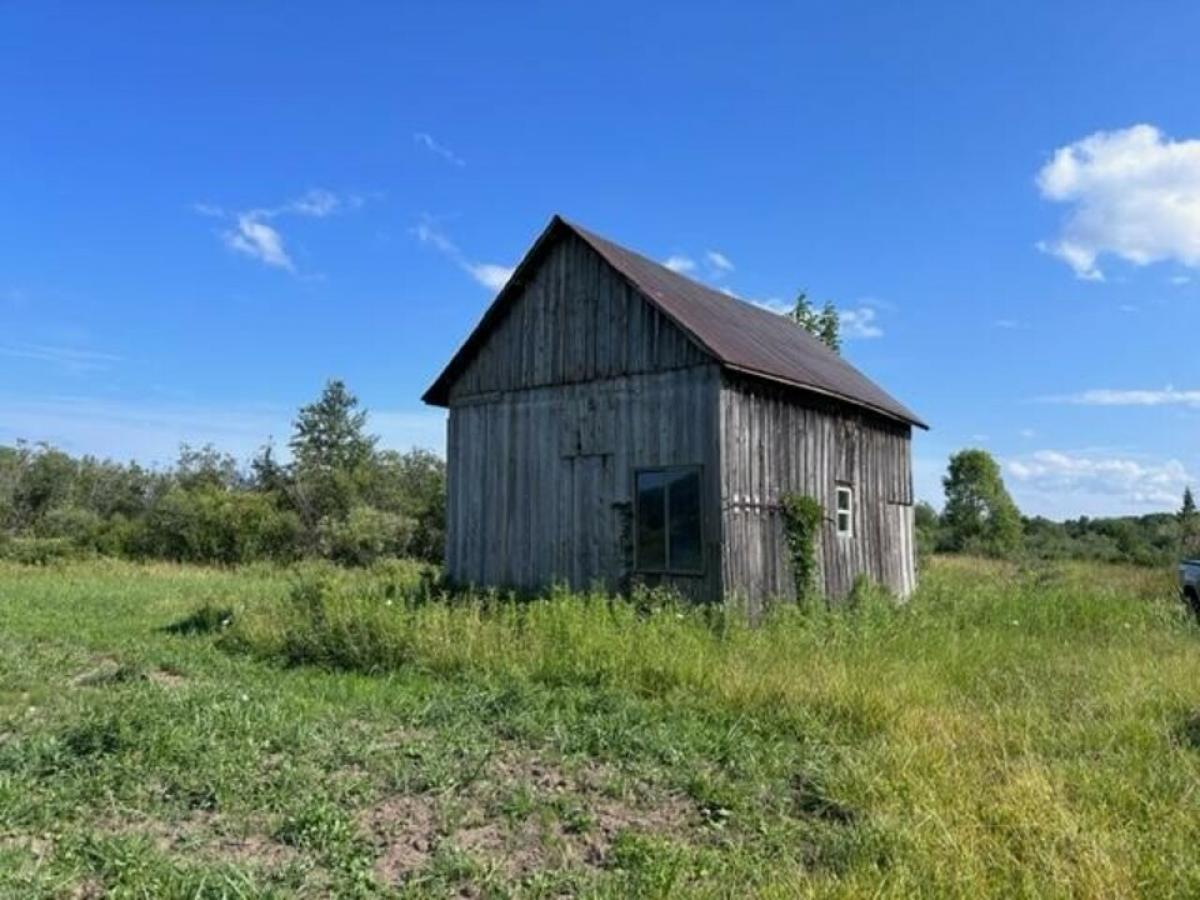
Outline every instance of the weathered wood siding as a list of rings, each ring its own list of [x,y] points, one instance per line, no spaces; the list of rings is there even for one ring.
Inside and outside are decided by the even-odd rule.
[[[672,576],[668,581],[686,595],[702,601],[721,597],[718,436],[717,420],[720,374],[718,367],[580,240],[572,236],[551,248],[516,301],[451,389],[448,442],[447,574],[460,583],[533,590],[561,582],[577,589],[627,590],[633,581],[632,482],[636,467],[702,464],[704,574],[698,577]]]
[[[710,363],[710,358],[579,238],[571,234],[550,248],[516,301],[451,388],[451,400],[493,392],[524,388],[581,383],[638,373],[655,372]]]
[[[795,589],[780,510],[780,497],[791,492],[813,496],[827,510],[819,557],[827,596],[835,600],[846,596],[858,575],[865,575],[905,597],[915,586],[915,543],[910,452],[911,428],[854,407],[824,401],[819,397],[725,373],[721,390],[720,409],[724,586],[729,595],[739,595],[754,610],[770,598],[795,598]],[[853,486],[854,536],[838,537],[834,520],[835,490],[839,481]]]
[[[719,494],[719,467],[715,464],[717,399],[721,375],[714,365],[577,384],[526,389],[456,403],[450,410],[448,452],[447,572],[458,583],[532,589],[563,582],[578,590],[598,586],[613,592],[628,590],[632,583],[632,479],[636,467],[701,464],[705,571],[701,577],[673,576],[667,580],[689,598],[713,601],[721,596],[720,520],[716,513]]]

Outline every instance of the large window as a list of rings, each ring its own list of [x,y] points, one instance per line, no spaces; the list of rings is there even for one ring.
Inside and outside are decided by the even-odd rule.
[[[700,466],[644,469],[635,472],[635,569],[644,572],[699,573],[703,567],[701,525]]]

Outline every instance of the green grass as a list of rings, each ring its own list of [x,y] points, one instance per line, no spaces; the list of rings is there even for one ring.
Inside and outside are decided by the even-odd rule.
[[[1184,615],[1167,573],[1084,565],[1027,570],[971,560],[935,559],[916,598],[900,609],[870,596],[840,613],[783,611],[754,630],[719,611],[561,594],[519,605],[491,597],[439,599],[418,567],[395,564],[364,573],[254,567],[233,571],[109,562],[32,567],[0,564],[0,896],[179,896],[679,896],[1114,896],[1200,895],[1200,630]]]

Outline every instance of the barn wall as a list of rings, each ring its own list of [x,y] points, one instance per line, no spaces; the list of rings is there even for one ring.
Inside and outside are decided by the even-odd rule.
[[[575,235],[567,235],[549,249],[524,288],[450,389],[451,402],[484,393],[576,383],[706,364],[711,361],[691,340],[627,283],[593,250]]]
[[[448,474],[447,573],[459,583],[534,590],[559,582],[580,590],[596,586],[612,592],[628,590],[632,582],[632,477],[637,466],[702,464],[704,576],[674,576],[667,580],[685,595],[697,600],[716,600],[722,595],[716,417],[721,374],[715,365],[707,365],[579,383],[490,392],[456,400],[449,411]]]
[[[742,596],[754,608],[773,597],[794,599],[795,591],[779,505],[782,496],[792,492],[815,497],[826,511],[819,556],[827,596],[836,600],[845,596],[861,573],[906,597],[915,586],[915,536],[910,452],[911,428],[851,407],[836,404],[802,392],[725,374],[720,394],[723,566],[726,592]],[[855,536],[838,537],[834,523],[835,487],[840,480],[853,485]]]

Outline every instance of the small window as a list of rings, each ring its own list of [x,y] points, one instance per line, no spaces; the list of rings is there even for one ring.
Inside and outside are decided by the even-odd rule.
[[[853,489],[848,485],[837,485],[836,490],[836,529],[839,536],[849,537],[853,535]]]
[[[702,569],[701,503],[700,470],[698,466],[638,470],[635,475],[635,568],[643,572],[699,573]]]

